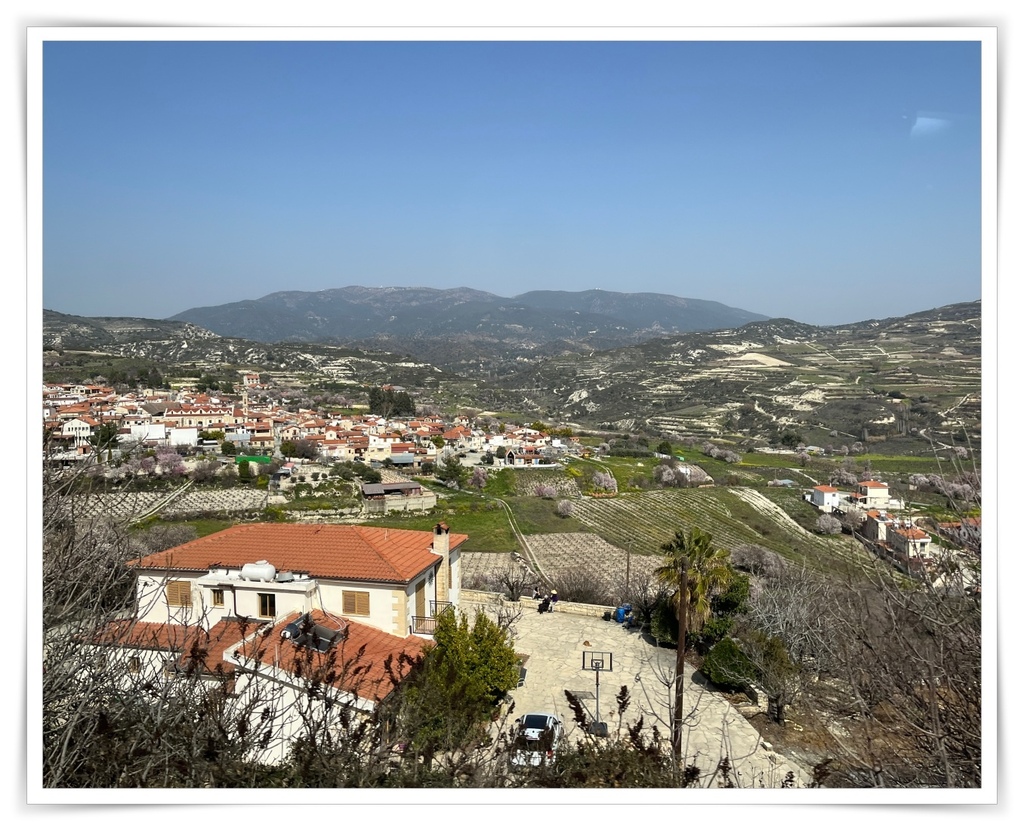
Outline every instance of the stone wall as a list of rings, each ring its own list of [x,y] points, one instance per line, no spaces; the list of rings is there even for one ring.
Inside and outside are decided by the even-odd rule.
[[[556,604],[554,611],[563,613],[596,617],[602,617],[607,612],[614,612],[616,607],[576,603],[559,600]],[[486,605],[503,602],[508,602],[502,593],[463,589],[460,595],[462,603]],[[529,596],[521,596],[518,602],[528,609],[535,608],[539,601],[533,599]]]
[[[432,492],[426,492],[419,496],[386,496],[383,500],[377,499],[362,500],[365,513],[373,515],[382,515],[390,512],[423,511],[430,511],[436,506],[437,500],[436,494]]]

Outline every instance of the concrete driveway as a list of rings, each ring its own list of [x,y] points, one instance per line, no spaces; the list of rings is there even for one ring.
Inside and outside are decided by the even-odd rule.
[[[583,651],[611,653],[612,670],[600,672],[600,721],[606,722],[611,736],[643,714],[645,725],[657,724],[662,737],[670,736],[669,717],[670,685],[675,663],[674,649],[656,647],[637,632],[598,617],[572,613],[565,607],[552,613],[538,614],[536,603],[504,603],[523,612],[514,625],[517,652],[528,654],[524,684],[511,692],[517,717],[528,712],[555,713],[563,718],[570,742],[583,734],[575,722],[563,690],[576,692],[591,716],[596,715],[595,671],[583,669]],[[704,786],[709,784],[720,759],[729,756],[736,786],[777,788],[791,769],[801,785],[810,781],[808,773],[762,744],[759,734],[722,695],[708,690],[695,680],[690,668],[684,697],[687,719],[684,736],[684,750],[687,760],[696,764],[704,773]],[[631,701],[620,722],[615,698],[623,685],[628,691]],[[481,608],[494,616],[494,605],[481,604]]]

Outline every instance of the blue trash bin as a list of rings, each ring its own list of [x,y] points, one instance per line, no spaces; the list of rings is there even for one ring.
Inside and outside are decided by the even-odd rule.
[[[614,615],[615,622],[620,623],[624,622],[625,616],[625,607],[621,606],[616,608]]]

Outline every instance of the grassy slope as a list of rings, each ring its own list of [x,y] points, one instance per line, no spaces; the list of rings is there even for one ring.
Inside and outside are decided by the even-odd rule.
[[[521,485],[523,473],[509,470],[493,472],[483,491],[453,491],[428,483],[440,495],[437,509],[427,516],[394,515],[372,518],[368,524],[428,531],[440,518],[457,532],[469,535],[466,551],[509,551],[519,547],[502,503],[509,505],[522,532],[527,535],[589,531],[620,547],[631,546],[636,553],[657,554],[676,529],[696,525],[712,534],[716,544],[728,548],[743,544],[757,544],[773,550],[792,561],[826,572],[844,568],[851,563],[862,564],[871,560],[848,536],[827,538],[813,532],[819,514],[802,499],[803,488],[766,488],[765,483],[796,464],[794,457],[747,454],[739,465],[728,465],[692,452],[686,458],[708,469],[720,483],[735,476],[734,485],[751,488],[780,507],[800,528],[745,501],[734,487],[640,491],[630,484],[636,476],[648,476],[657,459],[605,458],[591,462],[573,460],[566,471],[529,471],[530,477],[554,481],[573,478],[584,488],[595,470],[611,470],[621,486],[618,497],[573,499],[575,515],[562,519],[555,510],[561,498],[543,499],[517,491],[517,476]],[[935,460],[874,455],[857,458],[859,464],[869,459],[880,477],[891,474],[892,479],[908,472],[936,472]],[[829,469],[842,459],[814,459],[802,472],[826,482]],[[190,521],[201,536],[231,525],[226,520]],[[790,475],[802,486],[810,486],[801,475]]]

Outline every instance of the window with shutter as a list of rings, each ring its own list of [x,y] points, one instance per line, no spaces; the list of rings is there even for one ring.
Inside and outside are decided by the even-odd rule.
[[[212,589],[212,605],[215,607],[224,607],[224,589]]]
[[[370,612],[369,603],[369,592],[343,591],[343,606],[342,613],[348,615],[369,616]]]
[[[166,591],[166,595],[168,606],[181,607],[192,607],[192,587],[190,581],[171,581],[167,584]]]

